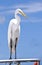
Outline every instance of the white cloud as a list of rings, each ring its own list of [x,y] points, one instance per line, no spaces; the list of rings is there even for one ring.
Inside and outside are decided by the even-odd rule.
[[[32,13],[35,12],[33,13],[37,12],[42,11],[42,3],[33,3],[30,5],[29,6],[25,11],[28,12]]]
[[[16,9],[19,8],[23,9],[24,12],[29,13],[33,13],[42,11],[42,3],[38,3],[34,2],[36,3],[23,4],[14,5],[6,7],[7,6],[0,6],[0,15],[7,14],[5,15],[10,14],[14,14]],[[31,22],[37,22],[38,20],[38,22],[42,21],[42,19],[38,19],[34,18],[36,19],[30,19]],[[4,16],[0,16],[0,22],[4,22],[5,21],[5,17]]]
[[[42,22],[42,19],[37,18],[39,19],[35,18],[29,18],[25,19],[21,19],[23,20],[20,22],[25,22],[23,23],[28,22],[35,23]]]
[[[20,8],[24,10],[24,11],[28,13],[28,12],[31,13],[36,13],[34,12],[42,11],[42,3],[31,3],[29,4],[24,4],[14,5],[10,7],[7,8],[11,9],[15,9]]]
[[[29,21],[33,23],[40,22],[42,22],[42,19],[38,19],[34,18],[36,19],[30,19]]]
[[[4,16],[0,16],[0,23],[4,23],[5,19],[5,17]]]
[[[42,11],[42,3],[30,3],[28,4],[22,4],[14,5],[6,7],[4,6],[5,7],[0,6],[0,10],[2,10],[2,13],[7,13],[5,14],[10,13],[14,13],[14,9],[15,10],[18,8],[24,9],[22,10],[26,12],[29,13],[27,12],[31,13],[35,12]],[[3,10],[4,10],[4,11],[3,12]],[[1,13],[1,12],[0,11],[0,13]]]

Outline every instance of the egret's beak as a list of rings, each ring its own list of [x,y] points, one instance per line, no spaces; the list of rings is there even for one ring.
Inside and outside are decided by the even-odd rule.
[[[26,18],[26,14],[22,11],[18,11],[23,15],[21,16],[25,16]]]

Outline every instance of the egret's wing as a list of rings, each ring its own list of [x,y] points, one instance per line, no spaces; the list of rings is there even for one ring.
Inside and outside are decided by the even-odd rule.
[[[16,36],[19,40],[20,30],[20,26],[17,27],[16,23],[13,23],[17,21],[14,19],[12,19],[9,24],[8,31],[8,45],[10,49],[10,40],[12,37],[12,53],[15,49],[15,42]]]
[[[15,48],[15,43],[17,45],[19,39],[20,33],[20,29],[19,31],[20,27],[21,26],[17,27],[18,28],[14,31],[12,39],[13,39],[13,51]],[[16,43],[16,39],[17,37],[17,41]]]
[[[14,34],[15,24],[13,24],[14,20],[13,22],[13,19],[12,19],[9,24],[8,29],[8,45],[10,49],[10,39],[12,38],[13,41],[13,34],[14,36],[13,32]],[[13,30],[13,28],[14,28],[14,29]]]

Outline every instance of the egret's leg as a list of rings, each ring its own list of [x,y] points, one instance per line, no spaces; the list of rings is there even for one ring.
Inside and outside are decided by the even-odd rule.
[[[12,49],[10,49],[10,58],[8,59],[12,59]]]
[[[15,60],[16,58],[16,47],[18,38],[16,38],[15,41]]]
[[[16,47],[18,38],[16,38],[15,41],[15,60],[16,58]],[[19,61],[17,65],[20,65],[20,63]]]
[[[12,48],[10,51],[10,58],[8,59],[12,59],[12,50],[11,52]],[[11,65],[12,62],[10,62],[9,65]]]
[[[12,39],[10,39],[10,59],[12,59]],[[8,64],[11,65],[11,62]]]
[[[12,59],[12,39],[10,39],[10,59]]]
[[[15,46],[15,60],[16,58],[16,44]]]

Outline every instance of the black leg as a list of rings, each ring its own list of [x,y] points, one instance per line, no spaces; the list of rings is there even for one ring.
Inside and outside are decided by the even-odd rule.
[[[15,60],[16,58],[16,46],[15,48]]]
[[[10,49],[10,58],[8,59],[12,59],[12,53]],[[11,62],[8,64],[11,65],[13,63]]]
[[[12,39],[10,39],[10,58],[8,59],[12,59]],[[11,62],[8,64],[11,65]]]
[[[10,58],[8,59],[12,59],[12,48],[10,51]]]
[[[15,60],[16,58],[16,47],[18,38],[16,38],[15,41]]]

